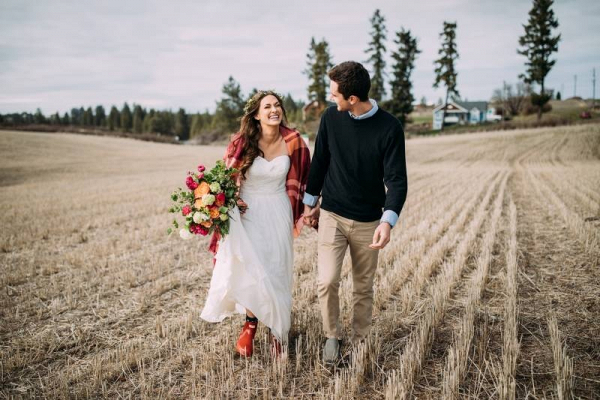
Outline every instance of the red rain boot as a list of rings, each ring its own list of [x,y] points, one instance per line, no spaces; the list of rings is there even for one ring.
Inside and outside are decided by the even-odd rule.
[[[255,335],[257,327],[257,323],[247,321],[244,325],[236,346],[236,350],[241,356],[246,357],[251,357],[253,352],[253,339]]]

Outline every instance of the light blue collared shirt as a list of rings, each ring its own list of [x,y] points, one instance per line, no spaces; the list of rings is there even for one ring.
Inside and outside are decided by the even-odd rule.
[[[386,222],[393,228],[397,222],[399,217],[398,214],[391,210],[385,210],[379,222]],[[351,118],[358,120],[366,119],[374,115],[378,110],[378,106],[377,102],[373,99],[369,99],[372,105],[371,109],[365,113],[358,116],[353,115],[349,110],[348,112]],[[318,202],[319,196],[315,196],[305,192],[303,200],[303,203],[313,208]]]

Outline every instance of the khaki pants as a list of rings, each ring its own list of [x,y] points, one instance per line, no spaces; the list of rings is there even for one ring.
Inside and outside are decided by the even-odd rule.
[[[343,260],[347,248],[349,245],[352,263],[353,299],[352,341],[360,340],[366,337],[370,329],[372,318],[373,290],[373,282],[378,260],[378,251],[368,247],[372,242],[374,233],[380,221],[360,222],[345,218],[322,209],[320,213],[318,236],[318,294],[323,322],[324,333],[327,338],[336,338],[341,339],[341,329],[339,321],[340,308],[339,303],[339,290]]]

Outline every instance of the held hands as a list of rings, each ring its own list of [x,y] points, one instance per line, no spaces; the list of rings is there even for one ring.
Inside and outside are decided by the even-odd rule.
[[[373,243],[368,246],[372,249],[382,249],[389,243],[390,239],[390,234],[391,228],[390,224],[386,222],[381,222],[374,232]]]
[[[315,207],[311,207],[305,204],[303,216],[304,222],[304,223],[309,226],[315,228],[318,226],[318,222],[320,213],[320,206],[318,203]]]
[[[241,215],[242,215],[247,211],[248,207],[248,206],[242,199],[238,199],[237,201],[237,205]]]

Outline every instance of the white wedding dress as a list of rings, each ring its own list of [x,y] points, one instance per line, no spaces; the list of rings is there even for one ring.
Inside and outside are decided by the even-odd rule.
[[[244,313],[247,308],[263,323],[270,328],[274,336],[282,342],[286,342],[291,322],[293,267],[292,229],[293,225],[291,204],[286,192],[285,183],[291,160],[286,154],[269,161],[261,157],[256,158],[246,174],[246,180],[242,181],[240,196],[248,205],[248,210],[241,217],[237,207],[232,210],[229,234],[220,242],[207,299],[200,317],[209,322],[218,322],[235,312]]]

